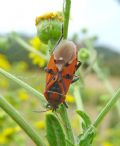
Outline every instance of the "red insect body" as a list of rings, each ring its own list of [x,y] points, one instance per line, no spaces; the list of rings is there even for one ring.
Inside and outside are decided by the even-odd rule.
[[[59,104],[64,103],[65,101],[65,97],[67,93],[74,76],[75,72],[78,68],[77,66],[78,64],[77,57],[75,57],[73,61],[72,60],[71,64],[66,64],[62,70],[63,71],[59,71],[54,60],[54,58],[53,53],[52,55],[46,69],[46,87],[44,92],[44,96],[45,96],[50,106],[53,110],[56,110],[58,108]]]

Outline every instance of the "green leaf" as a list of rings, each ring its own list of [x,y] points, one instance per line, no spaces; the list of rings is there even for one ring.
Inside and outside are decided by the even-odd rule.
[[[91,124],[92,123],[88,115],[83,111],[78,110],[76,111],[79,116],[80,114],[80,116],[83,120],[85,122],[82,123],[83,129],[84,129],[88,128]]]
[[[69,119],[66,107],[62,104],[61,103],[59,110],[60,115],[63,125],[66,137],[73,145],[75,143],[73,131],[71,126],[70,119]]]
[[[79,136],[79,146],[92,146],[92,143],[95,136],[95,128],[92,124],[84,133]]]
[[[47,138],[50,146],[66,146],[66,144],[65,135],[61,126],[57,118],[52,114],[47,114],[46,117],[46,124]]]

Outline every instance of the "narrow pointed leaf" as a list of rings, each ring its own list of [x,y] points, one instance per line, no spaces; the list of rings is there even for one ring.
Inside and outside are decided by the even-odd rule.
[[[47,138],[50,146],[66,146],[66,142],[64,133],[62,128],[57,118],[52,114],[47,114],[46,117],[46,124]]]
[[[92,146],[92,143],[96,133],[95,130],[95,128],[92,124],[84,133],[79,136],[79,146]]]
[[[90,123],[92,123],[88,115],[83,111],[78,110],[76,111],[78,115],[81,115],[79,116],[83,119],[84,123],[83,123],[86,129],[87,128],[92,124]]]

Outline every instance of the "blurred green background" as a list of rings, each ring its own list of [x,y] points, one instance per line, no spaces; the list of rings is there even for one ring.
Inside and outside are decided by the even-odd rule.
[[[120,85],[120,47],[116,51],[116,47],[109,42],[111,44],[105,44],[104,42],[98,43],[101,36],[97,35],[95,31],[94,34],[89,33],[89,29],[85,28],[81,30],[79,27],[79,31],[76,33],[73,32],[69,37],[70,40],[74,41],[79,49],[86,47],[85,42],[90,41],[93,48],[94,47],[97,53],[97,60],[99,65],[102,70],[104,77],[108,82],[104,82],[99,75],[98,75],[91,69],[84,79],[84,84],[81,85],[83,89],[82,98],[85,110],[89,115],[93,121],[96,117],[100,110],[105,104],[111,96],[111,94],[106,87],[111,88],[115,91]],[[44,68],[47,64],[47,61],[46,61],[33,53],[27,50],[23,43],[19,43],[16,39],[16,37],[22,39],[25,43],[46,55],[45,46],[36,36],[31,33],[26,32],[22,32],[20,28],[20,31],[14,32],[0,32],[0,68],[4,69],[30,85],[34,88],[43,93],[45,84],[45,75]],[[0,74],[0,94],[4,96],[33,126],[44,138],[45,136],[45,113],[34,113],[33,110],[44,110],[38,102],[37,99],[25,90],[13,82],[7,79]],[[35,145],[31,141],[20,128],[5,112],[0,109],[0,146],[31,146]],[[101,146],[120,146],[120,111],[115,107],[106,117],[99,128],[98,133],[96,137],[94,142],[94,146],[98,145]],[[79,121],[77,116],[75,112],[75,101],[71,87],[67,96],[66,102],[67,101],[69,105],[68,111],[70,116],[72,114],[73,118],[71,120],[72,126],[76,135],[78,134],[77,127]],[[89,63],[84,63],[84,70],[89,67]],[[119,0],[117,4],[115,1],[116,5],[119,5]],[[114,32],[114,26],[111,31]],[[117,45],[120,46],[120,41]],[[115,38],[117,34],[116,31]]]

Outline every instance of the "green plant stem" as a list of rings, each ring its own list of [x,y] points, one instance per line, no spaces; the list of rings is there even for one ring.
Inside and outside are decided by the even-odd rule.
[[[62,106],[61,104],[59,112],[62,120],[66,135],[66,139],[68,139],[73,145],[75,142],[74,137],[70,122],[67,112],[66,108],[63,104]]]
[[[28,123],[29,122],[25,121],[25,119],[15,110],[13,106],[8,103],[4,98],[0,96],[0,106],[15,122],[16,120],[16,122],[25,132],[34,142],[37,146],[45,146],[45,145],[42,141],[38,134],[37,135],[36,131],[34,131]]]
[[[97,127],[106,115],[109,111],[114,105],[120,97],[120,87],[114,95],[109,101],[100,113],[93,124],[96,128]]]
[[[70,15],[71,1],[72,0],[65,0],[64,14],[64,25],[63,38],[66,39],[67,39],[68,31],[69,19]]]
[[[106,115],[118,100],[120,96],[120,87],[115,94],[108,102],[102,110],[96,119],[93,124],[90,125],[84,133],[83,132],[82,138],[79,144],[82,145],[86,146],[86,141],[88,146],[91,142],[92,142],[95,135],[95,128],[97,128]]]
[[[67,138],[66,141],[69,145],[70,146],[76,146],[76,145],[71,143]]]
[[[82,110],[83,111],[84,110],[82,101],[80,91],[80,89],[78,85],[75,85],[74,88],[74,95],[76,100],[77,110]]]
[[[24,82],[16,77],[7,72],[1,68],[0,69],[0,73],[9,79],[15,82],[30,92],[37,97],[38,97],[38,98],[42,104],[44,107],[47,102],[45,99],[45,97],[39,92]]]
[[[80,89],[78,85],[74,85],[74,95],[77,108],[77,110],[85,111],[84,110],[83,105],[81,97],[81,93]],[[82,126],[82,121],[83,121],[81,117],[79,117],[80,129],[80,133],[84,132],[83,131]]]
[[[43,54],[39,51],[37,50],[26,42],[16,34],[13,34],[12,37],[15,41],[28,51],[32,52],[44,59],[47,60],[48,60],[49,57],[48,56]]]
[[[69,119],[66,108],[65,109],[64,105],[61,105],[60,108],[60,114],[62,121],[63,121],[66,135],[66,137],[73,145],[75,143],[73,134]],[[70,12],[71,4],[71,0],[65,0],[64,3],[65,1],[65,6],[63,6],[64,16],[64,25],[63,38],[66,39],[67,39],[68,31],[69,20]]]

